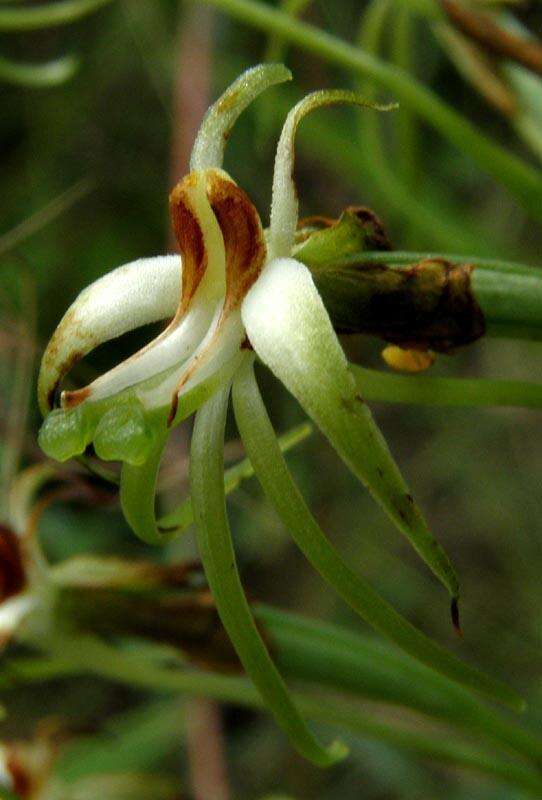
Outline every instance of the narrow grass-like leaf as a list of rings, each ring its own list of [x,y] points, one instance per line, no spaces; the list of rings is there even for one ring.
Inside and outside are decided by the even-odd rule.
[[[277,259],[268,266],[246,296],[242,308],[243,320],[250,340],[258,356],[286,386],[328,438],[346,464],[368,489],[425,562],[455,598],[459,593],[458,581],[447,555],[432,535],[420,511],[415,503],[369,410],[357,389],[342,349],[308,269],[294,259]]]
[[[26,63],[13,61],[4,57],[0,57],[0,81],[24,88],[49,88],[63,84],[75,74],[79,65],[79,60],[72,55],[68,55],[51,61],[40,64]]]
[[[60,2],[48,3],[31,7],[5,8],[0,8],[0,31],[26,31],[59,26],[72,23],[90,14],[104,6],[112,2],[112,0],[58,0]]]
[[[313,53],[328,62],[349,69],[352,73],[370,78],[394,94],[392,98],[406,104],[430,125],[461,150],[471,156],[480,166],[514,193],[535,218],[542,219],[542,173],[506,150],[482,133],[463,116],[428,89],[403,71],[376,58],[357,47],[309,24],[296,19],[267,4],[253,0],[203,0],[209,4],[221,9],[251,26],[281,36],[287,41]]]
[[[201,408],[196,417],[192,441],[190,467],[191,491],[197,530],[198,545],[205,572],[222,621],[245,669],[270,710],[299,752],[312,762],[321,766],[329,766],[346,756],[346,749],[338,740],[326,749],[319,744],[306,726],[295,706],[281,677],[271,659],[252,617],[239,577],[226,513],[223,470],[223,440],[229,392],[229,385],[216,394]]]
[[[533,383],[513,380],[496,380],[481,378],[470,379],[411,376],[402,376],[351,364],[350,367],[360,391],[367,401],[419,405],[434,405],[466,407],[482,407],[513,406],[529,408],[542,408],[542,385]]]
[[[0,685],[12,686],[14,682],[26,682],[37,681],[57,675],[88,674],[96,675],[119,684],[153,691],[208,696],[223,702],[261,709],[263,705],[262,698],[245,679],[199,671],[162,668],[136,654],[125,652],[94,640],[71,639],[55,651],[52,658],[40,659],[36,657],[12,659],[0,676]],[[539,773],[521,763],[492,755],[475,746],[468,747],[453,739],[419,734],[379,720],[352,705],[347,708],[334,697],[320,696],[316,699],[306,693],[296,692],[294,696],[298,705],[308,716],[321,722],[333,724],[362,738],[385,743],[395,748],[485,776],[514,787],[524,789],[537,799],[542,794],[542,780]]]
[[[453,680],[516,709],[523,708],[523,702],[513,690],[463,662],[427,637],[402,617],[361,577],[350,568],[331,544],[312,515],[290,474],[277,443],[276,438],[256,383],[252,368],[245,365],[234,382],[233,395],[236,419],[243,440],[257,476],[281,519],[306,557],[322,576],[351,607],[373,627],[416,659]]]
[[[542,762],[542,740],[533,733],[508,720],[460,686],[395,649],[387,642],[340,627],[283,611],[263,604],[253,606],[255,616],[269,638],[279,667],[287,677],[385,703],[403,706],[451,724],[459,730],[473,732],[491,742],[530,759],[537,765]]]

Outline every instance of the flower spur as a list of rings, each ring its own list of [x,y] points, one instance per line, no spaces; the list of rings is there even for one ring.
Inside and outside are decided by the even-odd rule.
[[[344,750],[336,744],[326,751],[318,744],[298,714],[254,624],[239,579],[225,510],[222,450],[228,399],[232,388],[236,420],[253,467],[269,499],[307,557],[333,587],[361,616],[417,659],[469,686],[517,707],[516,694],[447,653],[403,619],[343,562],[315,521],[290,477],[256,383],[252,365],[256,355],[282,381],[450,592],[455,603],[459,586],[448,558],[429,531],[353,379],[344,354],[308,268],[294,258],[298,205],[293,177],[295,132],[302,117],[318,107],[341,103],[368,105],[357,94],[346,91],[317,91],[298,103],[287,117],[277,148],[269,230],[264,234],[258,213],[247,195],[221,167],[228,134],[240,113],[262,90],[291,77],[282,65],[261,65],[245,72],[208,111],[193,148],[190,172],[170,194],[171,216],[181,255],[142,259],[114,270],[81,293],[61,321],[44,354],[38,384],[39,404],[46,418],[39,436],[45,453],[61,461],[82,453],[91,442],[99,458],[122,461],[121,501],[125,517],[135,532],[148,543],[164,543],[178,534],[188,506],[157,523],[154,509],[157,475],[169,428],[197,411],[190,461],[191,503],[203,565],[224,624],[250,677],[300,752],[318,764],[332,763]],[[74,363],[98,345],[144,324],[170,318],[171,322],[159,336],[134,355],[80,390],[59,392],[60,383]],[[60,408],[52,409],[59,396]]]

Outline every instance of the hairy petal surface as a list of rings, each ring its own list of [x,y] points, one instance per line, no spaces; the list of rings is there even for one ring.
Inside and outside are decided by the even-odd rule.
[[[38,383],[38,398],[41,411],[45,415],[53,405],[53,396],[57,385],[74,364],[97,346],[138,327],[172,317],[177,306],[181,290],[181,261],[178,255],[169,255],[142,259],[123,265],[102,277],[83,290],[65,314],[49,343],[43,356]]]
[[[357,93],[346,90],[322,90],[311,93],[297,103],[289,113],[283,127],[277,148],[274,169],[269,239],[272,257],[286,257],[291,255],[298,218],[298,201],[294,179],[295,157],[295,135],[299,124],[306,115],[319,108],[332,105],[351,104],[382,111],[391,110],[394,106],[380,106],[365,99]]]
[[[190,166],[192,171],[222,167],[225,146],[232,128],[240,115],[255,98],[269,87],[292,79],[291,73],[283,64],[260,64],[244,72],[221,96],[208,110],[203,120],[192,150]]]
[[[424,560],[454,597],[458,597],[458,583],[453,569],[445,553],[431,534],[405,483],[371,414],[358,392],[344,354],[308,269],[293,259],[277,259],[269,264],[248,294],[242,306],[242,316],[250,342],[261,359],[285,385],[325,434],[350,469],[365,485]]]

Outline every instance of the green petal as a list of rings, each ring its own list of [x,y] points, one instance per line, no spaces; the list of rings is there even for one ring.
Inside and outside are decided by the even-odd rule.
[[[213,105],[208,109],[196,138],[192,152],[190,166],[191,171],[195,171],[222,167],[225,147],[230,132],[238,117],[257,96],[271,86],[292,79],[290,71],[283,64],[260,64],[246,71],[236,79]]]
[[[164,420],[161,434],[155,438],[151,451],[146,461],[141,465],[124,463],[121,474],[120,495],[121,507],[126,520],[136,535],[147,544],[162,545],[168,542],[177,535],[177,531],[162,530],[156,525],[155,506],[156,487],[159,468],[169,433]]]
[[[353,473],[363,482],[423,559],[455,598],[459,592],[457,579],[447,556],[430,532],[397,467],[383,437],[358,391],[341,347],[308,269],[293,259],[278,259],[269,265],[249,292],[242,306],[242,317],[251,343],[261,360],[276,374],[325,434]]]
[[[192,442],[190,470],[192,499],[198,532],[198,545],[205,572],[222,621],[246,671],[276,719],[301,754],[317,765],[328,766],[346,756],[346,748],[339,742],[335,742],[327,750],[321,747],[306,726],[295,706],[281,677],[271,659],[252,617],[239,577],[226,512],[224,486],[222,448],[229,392],[229,387],[220,391],[197,413]]]
[[[416,659],[449,678],[516,709],[523,708],[524,702],[513,690],[463,662],[427,637],[402,617],[362,578],[353,572],[330,543],[312,515],[291,476],[277,443],[276,438],[256,383],[252,368],[245,365],[237,376],[233,386],[234,408],[238,427],[257,476],[265,492],[301,550],[322,576],[353,609],[374,628]]]
[[[181,535],[194,521],[191,498],[189,496],[183,503],[174,510],[158,520],[158,527],[170,529],[176,528],[176,534]],[[250,459],[246,458],[224,471],[224,490],[226,495],[236,490],[242,482],[251,478],[255,473]],[[302,423],[279,437],[278,441],[281,452],[285,453],[306,439],[311,433],[313,429],[310,423]]]
[[[269,246],[273,257],[286,257],[291,255],[298,219],[298,201],[294,178],[295,151],[294,146],[297,128],[302,119],[312,111],[325,106],[344,104],[352,104],[377,110],[389,110],[395,106],[380,106],[367,100],[355,92],[344,90],[322,90],[311,93],[300,101],[289,113],[283,127],[277,148],[274,171],[269,237]]]

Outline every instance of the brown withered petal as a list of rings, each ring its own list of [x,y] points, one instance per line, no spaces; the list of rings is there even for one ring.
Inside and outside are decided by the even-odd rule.
[[[0,524],[0,602],[3,602],[9,598],[20,593],[24,590],[26,583],[26,578],[20,540],[18,536],[6,526]]]
[[[204,237],[191,196],[196,189],[198,174],[190,173],[174,187],[170,194],[170,212],[173,229],[181,253],[183,265],[182,274],[182,287],[181,302],[175,318],[179,317],[184,313],[196,291],[206,270],[208,257],[205,246]]]
[[[266,247],[260,217],[254,205],[246,193],[232,181],[216,171],[208,171],[207,176],[207,188],[208,198],[221,230],[224,241],[226,260],[226,297],[224,315],[238,305],[259,275],[266,257]]]

